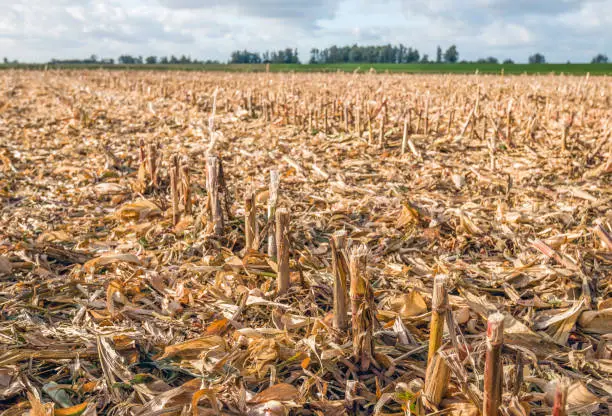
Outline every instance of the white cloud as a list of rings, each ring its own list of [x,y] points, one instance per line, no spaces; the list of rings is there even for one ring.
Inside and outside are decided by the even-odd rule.
[[[227,59],[233,49],[263,50],[297,46],[304,61],[311,47],[323,48],[331,45],[387,43],[402,43],[434,56],[437,44],[445,48],[454,43],[458,46],[462,59],[475,59],[491,55],[503,59],[509,57],[517,61],[525,61],[528,55],[538,51],[544,53],[549,61],[588,61],[597,52],[612,54],[612,34],[612,0],[236,0],[51,0],[45,3],[35,0],[0,0],[0,54],[24,61],[43,61],[52,58],[78,58],[94,54],[105,57],[116,57],[121,54],[154,55],[187,54],[200,58]]]
[[[500,22],[494,22],[484,27],[481,37],[485,44],[494,47],[504,47],[529,45],[532,40],[532,36],[529,30],[523,26],[517,24]]]

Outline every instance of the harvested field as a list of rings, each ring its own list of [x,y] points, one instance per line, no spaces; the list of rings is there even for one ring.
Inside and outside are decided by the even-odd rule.
[[[612,391],[612,138],[612,81],[609,77],[329,74],[271,74],[8,70],[0,73],[0,239],[0,410],[2,415],[393,415],[416,414],[488,415],[609,414]]]

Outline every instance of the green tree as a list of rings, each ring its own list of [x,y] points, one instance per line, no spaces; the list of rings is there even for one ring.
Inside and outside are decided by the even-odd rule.
[[[529,64],[545,64],[546,62],[544,55],[540,53],[537,53],[530,56],[529,56],[528,60]]]
[[[458,53],[456,45],[451,45],[444,53],[444,61],[447,63],[456,63],[459,59],[459,53]]]
[[[134,57],[130,55],[121,55],[120,57],[119,55],[118,62],[121,64],[134,64],[138,63],[138,58]]]
[[[148,64],[156,64],[157,62],[157,57],[155,56],[148,56],[145,61],[147,65]]]
[[[417,49],[408,48],[407,57],[406,63],[414,63],[419,62],[420,55]]]
[[[511,59],[507,59],[503,61],[503,64],[514,64],[514,61]]]
[[[312,48],[310,52],[311,56],[309,62],[309,64],[314,64],[319,63],[320,56],[319,54],[319,50],[316,48]]]
[[[436,52],[436,63],[441,63],[442,61],[442,50],[440,46],[438,44]]]
[[[608,58],[606,55],[602,54],[598,54],[592,59],[591,63],[595,64],[597,63],[601,64],[602,63],[608,63]]]

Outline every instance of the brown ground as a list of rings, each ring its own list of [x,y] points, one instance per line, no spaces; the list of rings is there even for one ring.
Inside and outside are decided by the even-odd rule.
[[[607,414],[612,388],[612,302],[610,298],[612,279],[612,139],[612,81],[609,77],[287,74],[140,72],[34,72],[6,71],[0,72],[0,410],[3,415],[186,414],[316,415],[429,413],[437,407],[446,412],[473,414],[482,406],[486,317],[499,310],[505,317],[502,413],[550,414],[559,378],[571,383],[566,402],[570,412]],[[445,274],[452,314],[448,316],[442,355],[452,374],[444,400],[436,407],[423,398],[433,278]],[[366,297],[354,319],[360,333],[333,328],[333,261],[345,261],[361,245],[367,246]],[[279,206],[290,209],[291,286],[287,294],[276,296],[276,258],[267,257],[267,215],[269,171],[280,171]],[[224,183],[220,189],[225,221],[222,235],[214,235],[206,187],[206,158],[214,154],[221,159]],[[244,200],[248,189],[256,192],[258,250],[245,250]],[[181,166],[177,181],[179,223],[173,224],[169,173],[175,153]],[[338,230],[347,230],[349,248],[332,259],[329,238]],[[155,188],[149,173],[151,152],[157,168]],[[366,350],[354,351],[353,335]],[[185,212],[185,197],[193,205],[192,214]]]

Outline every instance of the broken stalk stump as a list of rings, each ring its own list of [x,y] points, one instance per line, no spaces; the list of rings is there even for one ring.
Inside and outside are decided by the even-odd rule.
[[[170,182],[172,205],[172,217],[173,225],[177,224],[179,220],[179,207],[178,184],[178,177],[177,173],[178,171],[177,167],[178,163],[178,156],[174,155],[172,159],[169,175],[170,177]]]
[[[144,141],[143,139],[140,139],[139,146],[139,162],[142,167],[146,166],[146,153]]]
[[[424,124],[425,122],[424,129],[424,134],[427,135],[429,134],[429,108],[430,96],[428,92],[427,95],[427,96],[425,108],[425,117]]]
[[[333,309],[334,313],[333,322],[333,327],[342,332],[346,331],[348,322],[347,303],[347,284],[348,266],[345,253],[346,247],[346,231],[338,231],[332,237],[330,241],[332,256],[332,268],[334,277],[333,296]]]
[[[268,203],[268,222],[269,226],[268,231],[268,247],[267,252],[269,257],[273,259],[277,257],[277,245],[275,231],[275,216],[278,197],[279,184],[280,180],[278,170],[271,170],[270,173],[269,196]]]
[[[157,175],[157,168],[156,164],[157,156],[157,147],[150,143],[147,146],[147,157],[148,161],[149,175],[151,179],[152,187],[156,190],[158,186]]]
[[[567,151],[567,138],[569,137],[569,133],[571,128],[573,124],[575,113],[571,113],[571,115],[563,122],[562,143],[562,151]]]
[[[244,201],[245,217],[245,241],[246,239],[245,247],[246,251],[253,249],[257,250],[256,243],[257,238],[256,211],[256,206],[255,193],[251,191],[247,191]]]
[[[328,134],[328,110],[327,105],[326,103],[324,110],[324,133],[327,134]]]
[[[288,290],[290,286],[289,252],[290,251],[289,242],[289,228],[290,218],[289,213],[286,208],[281,208],[276,211],[276,236],[278,255],[277,265],[278,269],[277,276],[277,293],[279,296],[285,294]]]
[[[425,383],[423,390],[424,404],[427,408],[437,411],[439,406],[446,394],[449,382],[450,382],[450,369],[446,363],[442,355],[442,351],[438,351],[430,360],[426,370]]]
[[[567,414],[566,406],[568,389],[568,382],[565,378],[557,381],[555,389],[555,393],[552,414],[554,416],[566,416]]]
[[[348,105],[345,104],[344,107],[343,112],[344,124],[344,128],[347,133],[349,132],[349,128],[348,109]]]
[[[437,275],[434,280],[432,303],[432,316],[430,328],[430,334],[424,392],[426,407],[438,409],[437,408],[444,397],[450,378],[450,369],[443,358],[438,351],[442,343],[445,317],[448,306],[448,298],[445,285],[447,278],[445,275]]]
[[[406,150],[408,135],[408,120],[407,117],[404,121],[403,132],[403,134],[401,146],[401,153],[402,155],[405,154]]]
[[[434,278],[434,283],[432,301],[432,316],[430,326],[430,333],[427,364],[428,362],[428,368],[431,361],[442,343],[445,317],[447,306],[447,294],[445,285],[447,278],[445,275],[439,275]]]
[[[501,356],[503,342],[504,320],[504,315],[500,313],[495,313],[489,316],[487,324],[486,351],[484,377],[484,387],[483,416],[497,416],[499,413],[499,407],[501,403],[503,371]]]
[[[385,120],[384,114],[383,114],[380,119],[379,128],[379,136],[378,143],[379,149],[384,149],[385,145],[384,140]]]
[[[183,192],[182,192],[184,208],[185,214],[190,215],[192,212],[191,187],[190,180],[188,159],[183,159],[181,166],[181,179]]]
[[[511,133],[512,135],[512,99],[510,99],[508,103],[507,111],[506,124],[506,138],[508,143],[512,143]]]
[[[374,305],[372,301],[372,292],[367,279],[367,261],[368,251],[366,246],[362,245],[353,249],[349,257],[350,287],[350,292],[352,316],[353,344],[353,352],[357,363],[361,371],[367,371],[374,360],[373,354],[374,350],[373,340],[374,310]]]
[[[220,167],[218,158],[214,156],[209,156],[206,162],[207,170],[206,185],[209,201],[210,218],[212,223],[212,227],[214,234],[220,236],[223,234],[224,222],[221,201],[219,193],[220,179]]]

